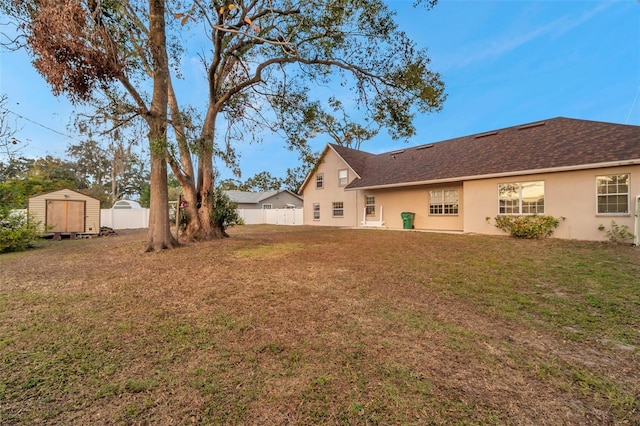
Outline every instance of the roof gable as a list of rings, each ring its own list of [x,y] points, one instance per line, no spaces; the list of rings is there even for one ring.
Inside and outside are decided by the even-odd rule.
[[[353,170],[357,177],[361,177],[361,174],[364,172],[366,163],[369,158],[375,157],[375,155],[367,152],[361,151],[334,144],[329,144],[328,146],[333,149],[340,158]]]
[[[329,150],[333,151],[345,164],[348,167],[355,173],[356,178],[360,178],[361,174],[364,170],[367,158],[371,157],[375,157],[375,155],[370,153],[353,149],[330,143],[326,145],[319,158],[316,162],[314,167],[307,175],[299,190],[299,193],[303,193],[304,189],[313,175],[317,170],[318,166],[322,163]]]

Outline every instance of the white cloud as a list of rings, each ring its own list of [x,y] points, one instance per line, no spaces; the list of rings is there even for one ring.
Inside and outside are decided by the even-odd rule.
[[[575,17],[566,14],[557,19],[544,25],[529,30],[519,34],[512,31],[500,33],[491,39],[486,39],[475,43],[467,49],[463,49],[462,53],[448,60],[448,68],[462,68],[474,63],[498,57],[514,50],[534,40],[547,35],[557,37],[562,35],[585,23],[615,3],[616,2],[605,1]]]

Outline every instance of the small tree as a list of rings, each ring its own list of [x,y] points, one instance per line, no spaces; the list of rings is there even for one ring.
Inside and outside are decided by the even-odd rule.
[[[215,193],[215,207],[212,214],[212,221],[222,230],[225,237],[230,236],[226,233],[226,229],[239,223],[240,219],[237,213],[237,204],[231,201],[229,197],[221,190],[217,190]]]
[[[15,137],[16,132],[15,127],[10,125],[9,120],[9,114],[10,112],[6,106],[8,98],[3,93],[0,97],[0,161],[5,162],[11,161],[21,148],[21,144]]]

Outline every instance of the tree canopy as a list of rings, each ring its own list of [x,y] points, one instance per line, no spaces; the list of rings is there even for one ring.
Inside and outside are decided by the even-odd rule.
[[[117,140],[110,143],[106,147],[91,138],[78,143],[70,145],[67,149],[67,154],[73,161],[73,166],[79,185],[78,189],[100,200],[103,208],[110,208],[116,200],[126,198],[134,198],[139,196],[148,183],[149,179],[145,161],[135,149],[136,141],[129,141]]]
[[[265,134],[276,133],[281,135],[289,148],[308,152],[308,136],[322,127],[322,120],[333,129],[329,116],[349,102],[349,116],[366,123],[358,127],[345,127],[342,137],[360,137],[372,129],[385,128],[393,138],[410,137],[414,132],[413,115],[439,111],[445,98],[443,83],[439,74],[431,70],[426,50],[409,39],[394,20],[394,14],[383,0],[239,0],[235,1],[129,0],[1,0],[6,10],[22,23],[21,29],[34,58],[34,65],[51,85],[54,93],[64,93],[76,102],[92,102],[99,90],[102,106],[118,113],[122,120],[143,119],[149,125],[152,160],[152,182],[163,179],[161,170],[154,175],[154,159],[165,158],[180,183],[189,206],[186,236],[195,239],[205,239],[223,235],[213,219],[214,205],[214,155],[237,169],[236,147],[238,143],[259,142]],[[197,56],[208,89],[202,96],[202,106],[190,107],[176,89],[184,65]],[[326,96],[328,87],[340,87],[340,98]],[[435,1],[419,2],[430,8]],[[166,240],[160,247],[173,245]]]

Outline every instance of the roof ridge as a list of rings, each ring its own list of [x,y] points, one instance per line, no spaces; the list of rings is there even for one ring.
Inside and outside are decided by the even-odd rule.
[[[623,161],[640,159],[640,126],[561,117],[556,117],[415,146],[397,149],[378,154],[345,156],[350,160],[357,161],[363,172],[358,179],[348,184],[346,189],[367,188],[404,185],[417,182],[426,182],[507,173],[557,170],[568,167],[579,167],[596,164],[615,164]]]

